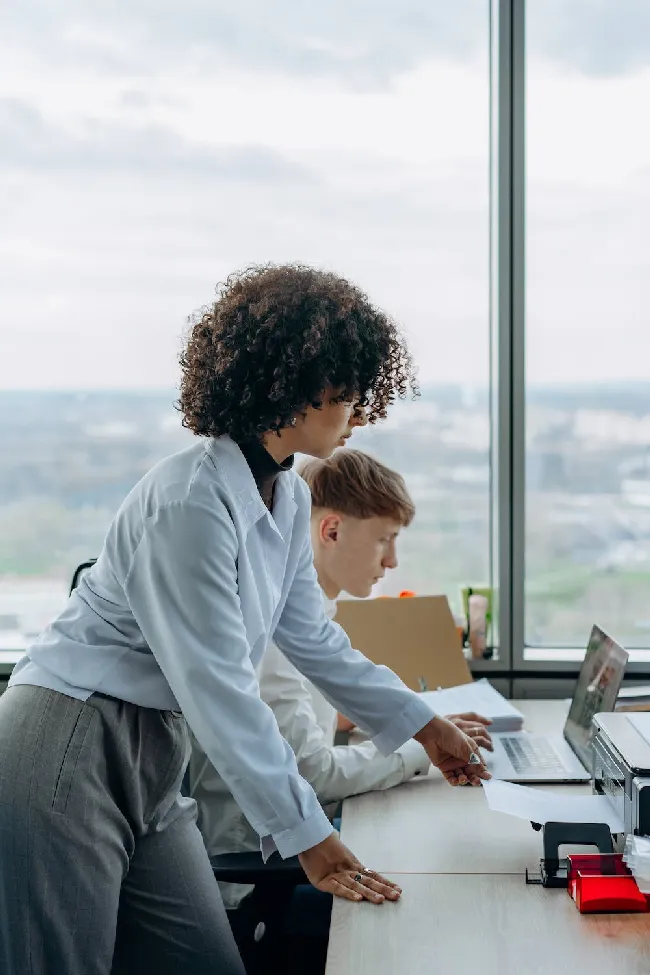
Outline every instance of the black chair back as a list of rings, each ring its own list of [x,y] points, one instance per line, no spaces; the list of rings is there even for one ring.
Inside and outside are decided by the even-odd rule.
[[[86,561],[77,566],[73,574],[72,581],[70,587],[70,595],[78,585],[83,575],[96,563],[97,559],[93,558]]]

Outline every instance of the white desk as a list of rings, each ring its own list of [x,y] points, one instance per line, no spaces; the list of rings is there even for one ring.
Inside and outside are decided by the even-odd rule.
[[[540,856],[540,837],[527,822],[506,816],[489,813],[482,790],[477,788],[450,788],[436,769],[432,769],[428,777],[382,792],[368,793],[348,800],[344,803],[342,838],[365,865],[384,873],[517,873],[526,865],[535,866]],[[518,703],[526,716],[526,727],[532,731],[563,726],[568,704],[562,701]],[[574,795],[591,791],[589,785],[544,786]],[[485,829],[489,829],[489,842],[485,842]]]
[[[546,890],[524,884],[524,868],[537,866],[542,852],[542,837],[526,822],[491,812],[480,789],[451,789],[437,774],[386,792],[371,793],[345,801],[341,838],[363,862],[395,879],[404,890],[399,904],[358,905],[335,899],[326,975],[466,975],[474,969],[484,975],[561,975],[565,972],[583,971],[590,975],[650,973],[650,915],[580,915],[565,890]],[[529,730],[560,730],[566,711],[565,702],[516,702],[525,715]],[[589,791],[589,786],[553,786],[573,794]]]
[[[565,890],[545,890],[539,887],[525,886],[523,876],[413,874],[393,875],[404,891],[398,904],[350,904],[336,899],[332,919],[326,975],[514,975],[624,975],[650,972],[650,923],[648,915],[580,915]]]

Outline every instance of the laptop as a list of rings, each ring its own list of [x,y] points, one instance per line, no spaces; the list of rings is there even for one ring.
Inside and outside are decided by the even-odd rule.
[[[594,625],[562,735],[543,735],[524,732],[492,734],[494,753],[484,752],[483,757],[493,778],[518,783],[565,783],[590,781],[592,772],[591,745],[593,716],[599,712],[610,712],[614,710],[629,654],[598,627]]]

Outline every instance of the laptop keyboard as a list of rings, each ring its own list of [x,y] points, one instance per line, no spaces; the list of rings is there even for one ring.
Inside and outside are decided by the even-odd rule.
[[[528,736],[524,734],[516,737],[501,737],[500,740],[516,773],[526,773],[533,771],[545,774],[552,774],[566,772],[566,767],[551,742],[541,737]]]

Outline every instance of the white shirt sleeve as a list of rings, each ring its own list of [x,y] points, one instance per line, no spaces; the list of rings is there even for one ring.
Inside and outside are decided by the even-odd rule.
[[[349,796],[369,791],[387,789],[415,776],[428,774],[430,763],[425,751],[416,741],[409,741],[392,755],[382,756],[370,741],[344,746],[334,746],[333,733],[336,721],[336,709],[327,706],[331,713],[329,720],[319,720],[314,707],[312,687],[288,660],[275,644],[270,644],[258,669],[258,679],[262,698],[272,709],[283,737],[294,751],[300,773],[309,782],[323,804],[340,801]]]
[[[326,616],[321,591],[313,564],[311,541],[307,535],[300,557],[293,583],[274,635],[277,644],[299,671],[316,685],[330,703],[372,737],[375,745],[382,754],[388,755],[426,725],[435,714],[421,697],[411,690],[388,668],[374,664],[352,647],[344,630]]]
[[[125,591],[134,616],[145,639],[199,743],[232,792],[245,815],[262,840],[262,851],[267,856],[276,848],[283,857],[292,856],[319,843],[333,831],[311,787],[299,774],[293,752],[282,738],[272,711],[260,698],[238,592],[236,564],[238,545],[235,528],[224,506],[210,507],[196,503],[172,502],[160,507],[147,522],[125,581]],[[317,626],[318,612],[307,626]]]

